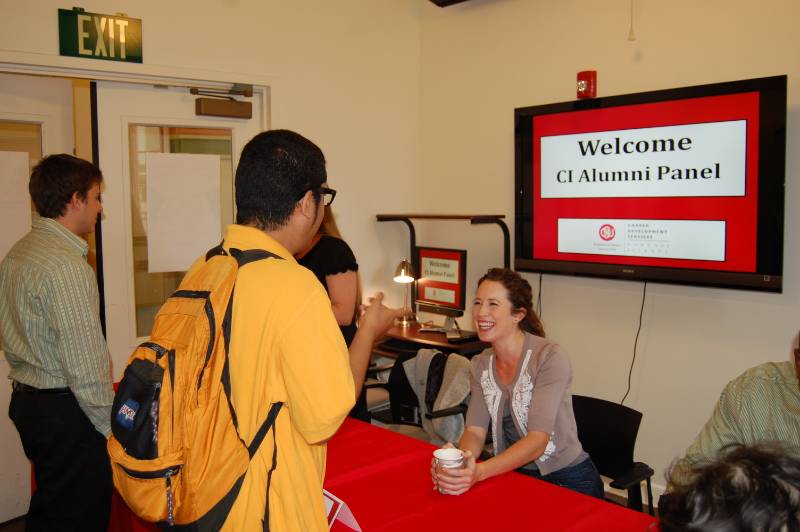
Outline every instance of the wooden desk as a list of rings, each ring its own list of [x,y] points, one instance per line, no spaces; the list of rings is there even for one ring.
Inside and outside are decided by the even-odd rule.
[[[399,352],[406,351],[416,351],[422,348],[432,348],[447,352],[457,353],[469,358],[488,348],[489,344],[482,342],[476,337],[472,340],[461,343],[450,343],[443,332],[420,332],[421,324],[417,323],[409,327],[393,326],[386,334],[385,338],[378,342],[373,351],[376,354],[392,358],[397,358]]]

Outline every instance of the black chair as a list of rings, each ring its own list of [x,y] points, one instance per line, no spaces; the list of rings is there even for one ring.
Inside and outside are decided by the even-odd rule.
[[[372,418],[387,424],[404,424],[421,426],[418,401],[403,369],[403,363],[416,355],[416,351],[398,352],[393,365],[390,368],[387,383],[372,383],[365,385],[369,389],[384,389],[388,391],[389,397],[389,409],[370,413]]]
[[[384,369],[376,366],[370,366],[367,371],[364,387],[365,398],[368,421],[371,421],[373,413],[389,409],[389,395],[387,390],[382,387],[382,382],[378,375],[382,372],[390,370],[392,366],[386,366]]]
[[[648,505],[648,512],[653,515],[653,500],[651,482],[654,470],[646,464],[633,461],[635,443],[642,417],[642,413],[623,405],[596,398],[577,395],[573,395],[572,400],[579,439],[584,449],[588,453],[602,475],[612,479],[610,486],[616,489],[626,489],[628,494],[628,507],[638,511],[643,511],[641,492],[641,482],[646,482]]]

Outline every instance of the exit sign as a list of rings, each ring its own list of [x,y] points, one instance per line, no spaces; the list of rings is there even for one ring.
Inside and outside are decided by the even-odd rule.
[[[85,12],[78,7],[72,10],[58,9],[60,55],[127,62],[142,63],[142,20],[119,16]]]

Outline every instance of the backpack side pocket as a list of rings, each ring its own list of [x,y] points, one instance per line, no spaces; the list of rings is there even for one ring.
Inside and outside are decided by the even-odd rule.
[[[183,468],[183,456],[180,452],[149,460],[132,459],[115,439],[110,439],[108,449],[112,464],[114,482],[120,494],[132,511],[144,519],[153,522],[164,522],[170,525],[174,524],[175,514],[179,511],[182,499],[183,481],[181,473]]]
[[[112,433],[129,456],[139,459],[152,459],[158,457],[158,425],[160,393],[165,370],[155,361],[144,359],[135,359],[125,370],[113,403],[111,425]]]

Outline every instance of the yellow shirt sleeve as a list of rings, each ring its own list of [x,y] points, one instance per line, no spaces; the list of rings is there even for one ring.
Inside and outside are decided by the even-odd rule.
[[[321,286],[307,301],[304,307],[294,320],[288,323],[279,343],[280,359],[287,395],[287,404],[293,424],[310,445],[331,438],[355,403],[355,388],[349,361],[349,352],[333,315],[329,301]]]

